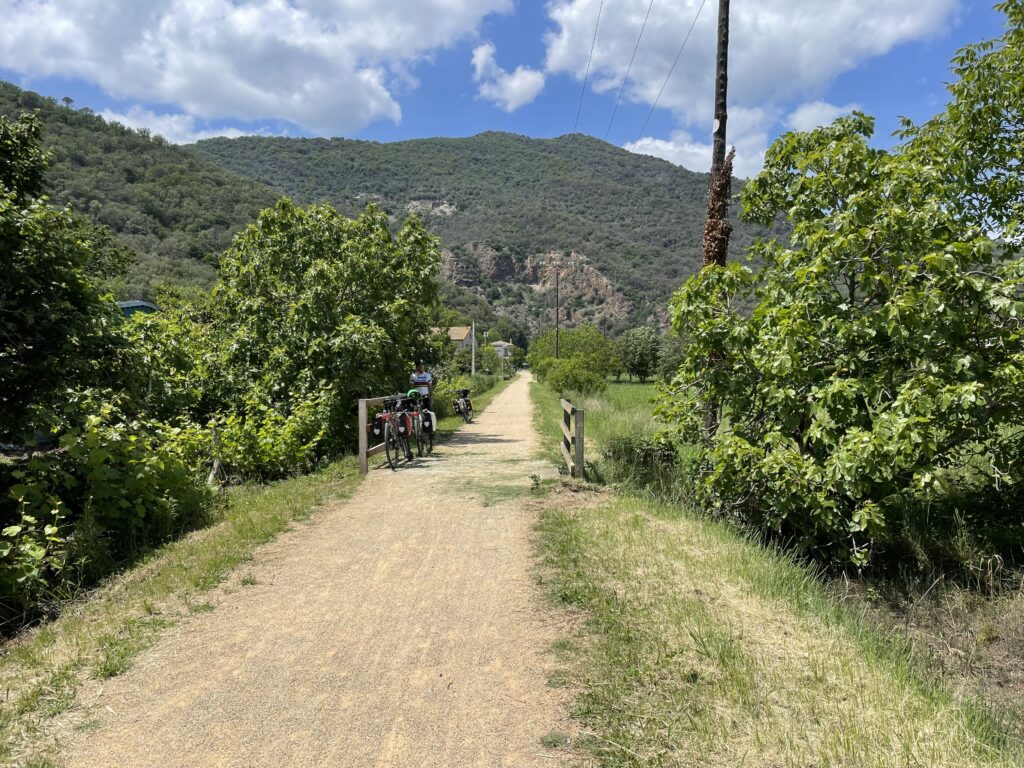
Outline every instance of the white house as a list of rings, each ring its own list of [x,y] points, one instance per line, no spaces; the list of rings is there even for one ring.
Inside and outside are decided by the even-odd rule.
[[[498,340],[500,341],[491,342],[490,346],[494,348],[500,358],[506,359],[510,358],[516,345],[509,342]]]

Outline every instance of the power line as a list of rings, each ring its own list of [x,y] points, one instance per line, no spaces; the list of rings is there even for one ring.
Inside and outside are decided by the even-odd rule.
[[[603,5],[603,0],[601,0],[599,7],[590,53],[588,57],[585,76],[581,93],[576,119],[574,123],[573,134],[577,129],[583,102],[587,81],[589,77],[589,72],[599,26]]]
[[[688,41],[707,0],[702,0],[701,4],[687,33],[674,61],[654,103],[637,137],[638,142],[642,137],[648,123],[656,108],[658,103]]]
[[[646,14],[632,55],[620,88],[610,120],[603,139],[607,140],[618,107],[627,82],[630,71],[635,58],[655,0],[651,0]]]

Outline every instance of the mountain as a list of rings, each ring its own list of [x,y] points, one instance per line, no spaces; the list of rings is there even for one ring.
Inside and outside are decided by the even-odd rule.
[[[25,112],[37,110],[44,124],[44,143],[53,154],[47,175],[50,199],[59,206],[70,205],[75,211],[109,227],[120,241],[136,252],[138,259],[126,281],[117,287],[118,297],[154,299],[155,287],[162,282],[207,286],[213,283],[216,262],[235,232],[251,221],[262,208],[272,205],[278,196],[267,187],[237,175],[161,138],[105,121],[87,109],[77,109],[0,80],[0,115],[15,117]]]
[[[471,290],[498,312],[535,327],[551,322],[556,260],[571,262],[560,269],[562,302],[569,324],[591,319],[613,332],[635,322],[663,321],[669,296],[699,265],[708,178],[656,158],[634,154],[580,133],[552,139],[533,139],[513,134],[489,132],[466,138],[417,140],[389,143],[347,140],[256,137],[207,139],[189,147],[198,156],[304,203],[327,201],[351,215],[370,202],[379,204],[397,220],[416,212],[446,245],[443,273],[456,285]],[[736,255],[764,231],[736,221],[731,248]]]
[[[489,327],[504,315],[520,328],[534,330],[553,322],[554,291],[557,272],[564,320],[568,325],[590,320],[613,332],[637,322],[664,322],[669,295],[699,266],[707,178],[655,158],[637,155],[581,134],[543,140],[493,132],[461,139],[427,139],[383,144],[366,141],[253,137],[208,140],[184,148],[156,136],[105,121],[95,114],[0,81],[0,114],[12,117],[36,109],[44,122],[44,140],[53,155],[48,174],[50,199],[109,227],[139,258],[127,279],[115,287],[119,298],[153,299],[160,283],[211,286],[218,257],[238,231],[283,193],[302,203],[329,201],[351,216],[373,201],[389,212],[397,223],[414,212],[445,242],[440,291],[445,304]],[[731,247],[737,255],[761,230],[737,222]]]

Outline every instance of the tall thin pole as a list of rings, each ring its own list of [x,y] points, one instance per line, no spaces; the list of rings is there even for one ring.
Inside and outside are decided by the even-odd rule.
[[[702,246],[703,266],[722,266],[726,264],[731,226],[728,219],[728,209],[731,190],[732,163],[733,153],[726,154],[726,145],[729,25],[729,0],[719,0],[718,39],[715,92],[715,124],[713,134],[713,153],[708,198],[707,216]]]
[[[476,345],[475,322],[473,320],[471,327],[471,376],[476,376]]]
[[[559,337],[560,315],[559,281],[560,269],[560,265],[556,264],[555,277],[555,341],[554,350],[556,360],[559,356]]]
[[[729,25],[729,0],[719,0],[718,30],[715,93],[715,124],[713,134],[713,152],[711,172],[712,183],[724,164],[726,154],[728,69]]]
[[[729,0],[719,0],[718,32],[715,95],[715,122],[713,134],[713,153],[708,196],[707,215],[702,246],[704,268],[726,266],[731,227],[728,216],[734,150],[726,154],[726,147],[729,23]],[[705,403],[705,426],[710,436],[716,434],[720,421],[720,404],[713,396]],[[709,366],[716,367],[721,359],[720,349],[710,352]],[[712,312],[718,312],[720,308],[712,307]]]

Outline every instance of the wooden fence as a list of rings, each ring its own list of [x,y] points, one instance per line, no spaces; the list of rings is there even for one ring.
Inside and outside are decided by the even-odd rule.
[[[383,441],[372,446],[368,446],[370,433],[369,408],[380,405],[395,399],[395,396],[364,399],[359,399],[358,404],[359,433],[358,438],[358,454],[360,474],[364,475],[368,473],[368,458],[385,450]]]
[[[584,446],[584,429],[585,413],[582,409],[578,409],[569,401],[562,398],[561,403],[563,414],[563,418],[561,426],[563,435],[561,449],[571,476],[585,479]]]

